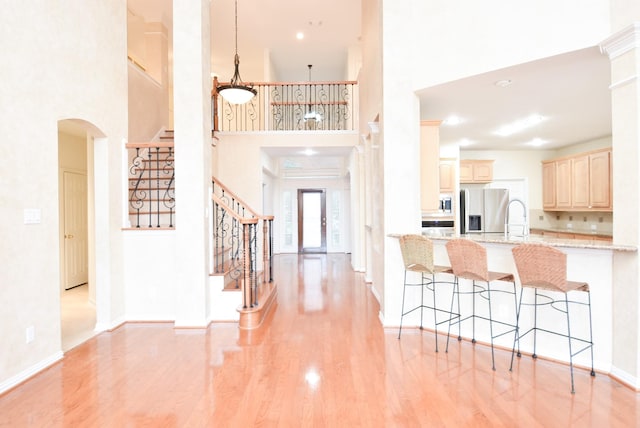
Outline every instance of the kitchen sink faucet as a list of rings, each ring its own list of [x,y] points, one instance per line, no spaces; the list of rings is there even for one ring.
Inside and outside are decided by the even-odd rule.
[[[507,205],[505,218],[504,235],[507,239],[509,235],[509,226],[521,226],[523,230],[522,236],[527,236],[529,233],[527,218],[527,209],[525,203],[521,199],[515,198],[511,199]],[[512,203],[518,203],[522,206],[524,223],[509,223],[509,214],[510,208]]]

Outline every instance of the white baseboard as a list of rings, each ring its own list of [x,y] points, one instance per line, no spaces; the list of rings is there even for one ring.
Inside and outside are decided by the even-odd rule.
[[[16,386],[62,359],[64,355],[62,351],[58,351],[58,352],[30,367],[1,383],[0,384],[0,394]]]
[[[609,374],[612,377],[627,385],[637,391],[638,391],[640,386],[638,382],[638,378],[635,377],[624,371],[617,368],[613,366]]]

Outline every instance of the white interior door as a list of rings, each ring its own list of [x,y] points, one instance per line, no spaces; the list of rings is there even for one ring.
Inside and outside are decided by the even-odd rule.
[[[64,286],[65,290],[88,282],[88,244],[87,239],[88,233],[87,210],[87,178],[86,174],[64,171],[63,176],[64,214]]]

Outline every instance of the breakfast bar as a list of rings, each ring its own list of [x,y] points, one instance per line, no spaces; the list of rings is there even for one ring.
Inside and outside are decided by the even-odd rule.
[[[608,373],[612,372],[613,354],[613,333],[614,323],[613,278],[614,252],[634,253],[638,249],[633,246],[616,245],[606,241],[551,238],[542,235],[514,236],[507,237],[499,233],[474,233],[470,234],[440,233],[441,234],[424,234],[433,241],[433,258],[436,265],[450,266],[450,262],[445,245],[448,241],[460,238],[469,239],[479,243],[487,250],[488,270],[513,273],[518,287],[518,299],[522,293],[512,252],[513,247],[526,242],[542,243],[559,249],[567,255],[567,279],[574,281],[589,283],[593,324],[594,366],[596,371]],[[512,287],[511,283],[501,284],[498,280],[492,286],[491,304],[494,320],[509,323],[516,323],[513,296],[508,293],[495,291],[506,291]],[[569,362],[566,339],[539,332],[537,338],[536,353],[542,358]],[[574,337],[588,337],[589,333],[587,306],[576,309],[571,308],[571,332]],[[538,323],[556,328],[566,325],[566,315],[560,311],[546,308],[538,312]],[[475,327],[475,336],[478,343],[490,343],[489,322],[479,322]],[[447,286],[439,288],[437,307],[451,308],[453,287],[441,293]],[[525,303],[520,314],[520,326],[525,329],[533,323],[533,312]],[[513,346],[514,334],[508,334],[495,339],[495,346],[510,350]],[[591,363],[589,353],[585,352],[576,356],[573,361],[576,366],[589,367]],[[532,338],[525,338],[521,343],[523,359],[532,353]],[[460,298],[460,310],[462,314],[472,312],[472,303],[470,299]],[[471,340],[471,325],[461,325],[462,340]],[[509,369],[509,360],[496,361],[497,370]],[[438,281],[453,282],[453,274],[438,274]],[[524,302],[533,301],[532,289],[524,289]],[[460,279],[460,288],[472,289],[471,281]],[[429,322],[433,323],[433,317],[426,316],[423,324],[425,328],[431,328]],[[451,331],[452,341],[459,336],[456,325]],[[447,329],[440,326],[439,331]],[[394,238],[400,235],[389,235]]]

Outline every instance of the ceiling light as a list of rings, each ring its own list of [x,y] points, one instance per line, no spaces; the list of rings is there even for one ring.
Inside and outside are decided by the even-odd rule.
[[[463,138],[458,142],[458,146],[461,147],[467,147],[474,144],[474,142],[466,138]]]
[[[296,37],[299,41],[300,40],[304,39],[304,33],[300,32],[299,31],[296,35]]]
[[[540,138],[535,138],[530,141],[531,142],[525,143],[530,146],[537,147],[547,144],[549,142],[546,140],[544,140]]]
[[[312,93],[313,87],[310,82],[309,85],[308,111],[305,114],[303,118],[305,122],[311,122],[309,123],[319,122],[322,120],[322,116],[319,113],[312,109]],[[312,64],[308,64],[309,74],[309,83],[311,80],[311,72]]]
[[[311,156],[317,153],[313,150],[314,149],[308,148],[302,152],[304,155]]]
[[[462,122],[460,118],[458,116],[452,115],[443,121],[443,122],[445,125],[454,126],[458,125]]]
[[[531,115],[529,117],[515,121],[509,124],[503,126],[494,133],[504,137],[509,136],[522,131],[526,129],[530,128],[542,122],[545,118],[539,115]]]
[[[243,84],[239,71],[239,56],[237,52],[237,0],[235,2],[235,52],[234,63],[235,69],[234,74],[229,84],[218,86],[217,91],[226,101],[232,104],[243,104],[251,100],[258,92],[252,87]]]

